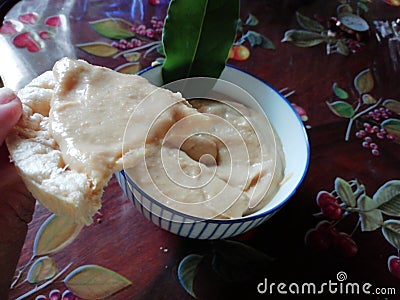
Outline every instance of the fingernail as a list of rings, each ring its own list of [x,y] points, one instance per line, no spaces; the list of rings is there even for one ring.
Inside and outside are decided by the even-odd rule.
[[[16,96],[15,94],[11,89],[7,88],[0,88],[0,105],[2,104],[6,104],[10,102],[16,98]]]

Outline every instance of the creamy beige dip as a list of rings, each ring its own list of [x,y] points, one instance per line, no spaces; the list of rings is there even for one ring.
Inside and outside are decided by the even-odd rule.
[[[166,135],[159,151],[148,156],[133,168],[126,170],[139,187],[153,198],[170,207],[181,212],[202,218],[238,218],[256,211],[265,205],[275,194],[284,176],[285,161],[280,141],[263,114],[259,112],[234,102],[205,100],[190,100],[191,105],[204,115],[208,116],[210,121],[206,129],[196,124],[196,118],[183,119],[174,124]]]

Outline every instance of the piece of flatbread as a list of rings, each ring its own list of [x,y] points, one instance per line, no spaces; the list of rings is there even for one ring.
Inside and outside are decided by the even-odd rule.
[[[52,71],[45,72],[17,93],[23,104],[23,114],[20,120],[6,140],[11,157],[28,189],[39,202],[55,214],[67,215],[80,223],[91,224],[93,215],[100,209],[103,190],[114,172],[135,166],[144,155],[156,150],[160,141],[170,127],[178,120],[186,116],[199,113],[182,98],[179,93],[156,87],[140,76],[123,74],[79,60],[64,58],[55,64]]]

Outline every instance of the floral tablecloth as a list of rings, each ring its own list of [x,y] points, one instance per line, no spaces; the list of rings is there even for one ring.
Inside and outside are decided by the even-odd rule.
[[[11,290],[12,300],[25,293],[32,294],[31,299],[40,294],[71,292],[75,287],[62,282],[62,278],[76,274],[80,267],[95,265],[97,269],[89,269],[88,279],[98,274],[99,282],[108,289],[113,283],[119,287],[110,299],[229,299],[268,297],[272,299],[283,297],[303,298],[318,297],[337,299],[400,299],[400,145],[399,25],[400,9],[396,0],[380,1],[261,1],[242,1],[240,27],[227,62],[245,70],[266,81],[287,97],[302,119],[309,135],[311,150],[310,166],[304,182],[288,204],[268,222],[249,232],[231,239],[211,242],[187,240],[162,231],[143,218],[125,197],[114,178],[106,189],[103,206],[94,223],[72,239],[70,231],[59,234],[63,250],[45,249],[38,255],[37,240],[60,231],[63,224],[50,228],[46,224],[54,217],[41,206],[37,206],[20,260],[15,284]],[[78,0],[42,1],[24,0],[8,12],[0,29],[0,72],[6,86],[17,89],[42,72],[51,68],[55,61],[64,56],[76,57],[126,73],[135,73],[152,64],[162,63],[164,58],[160,41],[168,1],[92,1]],[[90,280],[85,278],[78,283],[90,291]],[[33,287],[44,282],[49,284],[33,294]],[[95,273],[102,268],[113,271],[108,277],[101,272]]]

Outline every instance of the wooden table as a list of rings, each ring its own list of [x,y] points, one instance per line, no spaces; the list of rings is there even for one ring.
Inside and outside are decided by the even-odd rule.
[[[369,295],[368,299],[400,299],[400,280],[389,272],[387,264],[388,256],[397,255],[396,249],[387,242],[379,229],[369,232],[363,232],[358,228],[352,236],[358,247],[358,253],[352,257],[344,257],[334,251],[316,252],[305,245],[305,236],[308,230],[315,227],[321,218],[314,215],[320,211],[316,203],[316,197],[320,190],[333,191],[335,178],[340,177],[346,180],[357,179],[365,185],[368,195],[372,196],[379,187],[389,180],[400,179],[400,147],[398,143],[378,140],[380,155],[375,156],[361,145],[362,141],[355,137],[356,127],[361,125],[354,126],[348,141],[343,140],[348,121],[332,113],[325,102],[334,100],[332,88],[333,83],[355,95],[353,80],[358,73],[367,68],[373,68],[374,74],[379,77],[371,94],[377,99],[400,99],[400,87],[398,74],[389,72],[390,64],[387,45],[377,42],[372,29],[370,36],[364,37],[365,46],[362,51],[345,56],[338,54],[327,55],[324,44],[309,48],[302,48],[281,41],[287,30],[300,28],[295,18],[295,10],[312,18],[314,14],[327,17],[336,15],[337,1],[280,1],[243,1],[241,15],[244,20],[250,12],[259,19],[259,24],[252,29],[269,38],[276,46],[276,50],[269,50],[258,47],[250,48],[251,56],[245,61],[227,61],[263,79],[279,90],[286,87],[296,91],[288,100],[304,108],[308,117],[306,123],[311,149],[311,158],[308,172],[303,183],[291,200],[271,219],[257,228],[233,239],[273,257],[274,261],[265,268],[257,267],[257,261],[248,260],[254,264],[254,273],[237,269],[233,275],[235,280],[230,281],[214,272],[211,266],[212,254],[217,244],[210,241],[192,240],[173,235],[160,229],[144,218],[127,199],[114,177],[105,190],[99,221],[83,229],[75,241],[53,257],[60,269],[71,263],[75,267],[88,264],[97,264],[113,270],[129,279],[133,284],[108,299],[192,299],[179,283],[177,272],[178,266],[182,259],[189,254],[205,255],[194,282],[194,290],[199,299],[251,299],[262,298],[279,299],[285,297],[277,292],[261,295],[256,287],[267,279],[269,283],[320,283],[337,280],[337,274],[344,271],[347,275],[347,282],[362,284],[368,282],[375,288],[396,288],[396,295]],[[92,11],[72,20],[71,29],[74,44],[104,39],[91,29],[87,22],[104,17]],[[30,259],[34,240],[38,230],[50,213],[38,204],[20,257],[19,268]],[[380,1],[368,3],[369,11],[364,15],[371,26],[373,20],[393,20],[400,15],[400,9]],[[163,18],[168,3],[153,6],[142,0],[142,14],[134,15],[134,22],[149,25],[153,14]],[[114,68],[124,62],[122,58],[100,58],[82,51],[76,47],[76,55],[91,62]],[[322,299],[367,299],[367,294],[353,295],[325,292]],[[352,215],[337,226],[340,231],[351,233],[357,221],[357,215]],[[12,300],[33,287],[26,283],[10,291]],[[44,294],[55,288],[65,291],[65,286],[59,281],[40,292]],[[153,53],[141,62],[141,67],[146,67],[158,55]],[[292,295],[294,299],[309,299],[310,295]],[[129,19],[129,14],[124,10],[121,16]],[[78,12],[72,11],[72,15],[77,16]],[[110,3],[109,10],[114,9]]]

